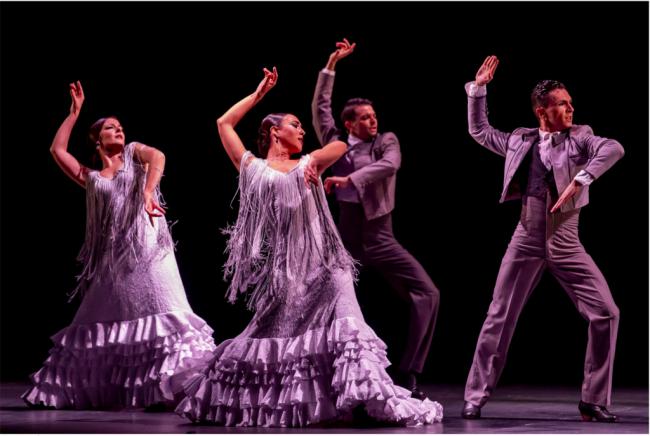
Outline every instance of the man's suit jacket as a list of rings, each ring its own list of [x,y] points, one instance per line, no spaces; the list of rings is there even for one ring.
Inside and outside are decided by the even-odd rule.
[[[557,192],[561,194],[578,173],[583,170],[590,174],[596,180],[625,154],[620,143],[611,139],[595,136],[588,125],[574,125],[554,140],[550,151],[552,167]],[[469,93],[470,81],[465,87],[468,97],[468,115],[469,133],[479,144],[496,153],[505,157],[504,181],[500,202],[521,198],[522,192],[513,181],[514,175],[534,143],[539,140],[539,130],[535,128],[519,128],[510,133],[505,133],[494,128],[488,123],[486,96],[472,98]],[[560,207],[563,213],[589,204],[589,186],[582,186],[573,198]],[[521,189],[526,190],[525,185]]]
[[[394,208],[395,198],[396,173],[401,163],[401,155],[399,142],[395,134],[391,132],[377,135],[370,149],[371,164],[366,164],[368,159],[363,159],[365,165],[360,164],[358,157],[353,153],[354,147],[346,152],[332,167],[335,176],[349,176],[351,181],[358,193],[367,220],[371,220],[390,213]],[[336,140],[346,141],[347,135],[337,128],[332,114],[331,99],[334,81],[334,76],[320,71],[312,103],[312,122],[320,142],[321,146]]]

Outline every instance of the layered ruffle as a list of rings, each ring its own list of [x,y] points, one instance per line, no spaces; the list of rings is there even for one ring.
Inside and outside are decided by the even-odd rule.
[[[335,319],[330,326],[309,330],[299,336],[287,338],[236,338],[219,345],[213,359],[203,371],[189,379],[184,386],[185,396],[176,409],[177,413],[195,422],[208,422],[230,426],[298,427],[336,420],[349,420],[354,407],[364,406],[367,413],[376,420],[411,426],[442,421],[442,405],[429,400],[421,401],[411,398],[409,391],[394,384],[384,369],[390,364],[386,357],[386,346],[364,322],[352,317]]]
[[[31,376],[34,386],[22,396],[26,403],[56,408],[95,409],[134,407],[143,407],[172,400],[168,388],[166,397],[161,388],[172,375],[189,377],[199,366],[203,367],[212,356],[215,347],[212,335],[213,331],[200,317],[190,312],[176,311],[152,315],[134,320],[72,325],[60,331],[52,337],[54,345],[43,367]]]

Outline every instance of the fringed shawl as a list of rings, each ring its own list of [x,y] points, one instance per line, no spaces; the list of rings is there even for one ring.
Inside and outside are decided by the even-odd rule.
[[[145,166],[134,157],[135,143],[129,143],[123,149],[123,167],[110,179],[102,177],[97,170],[89,172],[86,179],[86,203],[87,215],[85,240],[77,259],[84,267],[78,278],[78,286],[69,294],[71,299],[79,292],[83,294],[90,286],[93,280],[109,278],[118,281],[120,272],[132,270],[138,262],[149,261],[162,252],[164,248],[173,248],[174,244],[165,219],[159,217],[156,226],[156,243],[147,244],[145,232],[147,226],[151,225],[145,210],[143,196],[146,175]],[[159,204],[164,204],[158,186],[154,195]]]
[[[231,280],[227,293],[228,301],[235,302],[239,294],[247,294],[247,308],[257,310],[275,299],[285,299],[289,287],[306,283],[308,275],[313,278],[314,272],[320,269],[323,275],[331,273],[334,268],[348,269],[355,273],[354,261],[344,247],[331,216],[321,182],[307,186],[304,180],[304,168],[311,157],[304,155],[295,168],[287,173],[280,172],[268,166],[265,160],[253,158],[249,151],[242,156],[239,180],[240,204],[237,222],[223,231],[229,236],[226,250],[229,256],[224,266],[224,279]]]

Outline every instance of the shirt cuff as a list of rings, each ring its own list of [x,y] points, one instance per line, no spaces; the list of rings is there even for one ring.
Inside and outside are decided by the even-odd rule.
[[[487,94],[487,90],[486,85],[478,85],[477,86],[475,82],[470,83],[469,92],[469,96],[472,97],[482,97],[486,95]]]
[[[335,71],[327,69],[328,68],[325,68],[321,70],[322,72],[333,76],[335,75]]]
[[[574,180],[581,184],[583,186],[587,186],[591,184],[594,180],[594,177],[590,174],[584,170],[582,170],[575,176]]]

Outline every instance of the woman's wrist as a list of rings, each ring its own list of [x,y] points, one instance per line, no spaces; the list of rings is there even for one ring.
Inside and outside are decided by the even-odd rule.
[[[253,100],[253,104],[255,104],[261,100],[265,95],[266,94],[264,91],[260,90],[261,91],[256,91],[256,92],[252,94]]]

